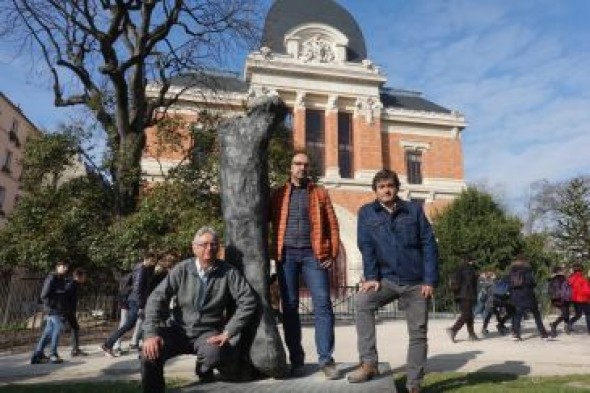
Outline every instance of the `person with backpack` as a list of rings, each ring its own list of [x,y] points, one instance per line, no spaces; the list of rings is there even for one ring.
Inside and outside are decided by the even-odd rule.
[[[572,288],[572,296],[571,298],[575,314],[569,321],[569,327],[572,332],[573,330],[573,326],[578,319],[584,314],[586,319],[586,323],[588,334],[590,334],[590,281],[584,276],[582,263],[574,263],[572,267],[573,272],[568,279],[568,281]]]
[[[458,267],[454,274],[457,289],[454,293],[455,301],[458,305],[460,310],[460,315],[452,327],[447,329],[449,336],[453,342],[456,342],[456,336],[459,330],[465,325],[467,328],[469,340],[474,341],[479,340],[474,330],[474,315],[473,311],[475,302],[477,297],[477,286],[478,276],[474,266],[475,260],[469,257]]]
[[[566,278],[564,268],[559,266],[554,267],[552,276],[549,280],[548,284],[548,288],[551,305],[560,311],[560,314],[555,321],[550,323],[550,333],[552,337],[557,337],[557,328],[560,323],[564,322],[565,333],[570,334],[569,321],[570,314],[569,312],[572,293],[572,288]]]
[[[125,324],[110,335],[105,341],[101,348],[105,355],[111,357],[116,357],[113,348],[116,341],[129,331],[134,328],[140,314],[142,314],[146,302],[149,283],[152,271],[157,261],[156,256],[154,252],[147,252],[144,257],[143,261],[136,264],[132,273],[132,288],[130,293],[127,297],[128,312]]]
[[[48,361],[55,364],[64,362],[57,352],[60,336],[62,331],[64,314],[66,307],[66,275],[69,268],[69,263],[65,260],[59,260],[56,265],[55,272],[49,273],[44,282],[41,292],[40,299],[43,304],[46,315],[46,322],[44,330],[37,344],[31,359],[31,364],[40,364]],[[49,342],[51,343],[50,356],[46,357],[44,353],[45,348]]]
[[[515,341],[521,341],[521,323],[525,311],[530,311],[533,315],[538,330],[542,338],[545,339],[549,337],[546,329],[543,323],[534,289],[536,285],[534,278],[532,269],[526,257],[522,255],[518,255],[515,260],[511,265],[509,274],[510,278],[510,296],[515,308],[515,313],[513,323],[513,337]]]
[[[161,259],[159,259],[151,275],[146,296],[147,299],[154,289],[158,286],[160,282],[164,280],[168,273],[175,265],[179,258],[175,253],[169,252],[171,253],[165,253]],[[136,322],[134,331],[129,346],[130,350],[141,350],[140,342],[143,338],[143,323],[145,319],[145,314],[140,313]]]
[[[498,332],[502,335],[508,334],[509,328],[505,326],[507,321],[512,319],[514,312],[514,307],[510,301],[509,282],[509,276],[495,278],[492,285],[488,288],[488,298],[484,315],[482,330],[482,334],[489,334],[488,326],[492,316],[495,316],[497,324],[496,325]]]

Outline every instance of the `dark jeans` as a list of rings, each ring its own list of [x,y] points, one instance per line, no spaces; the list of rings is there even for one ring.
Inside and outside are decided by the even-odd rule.
[[[78,350],[79,348],[79,333],[80,327],[77,320],[76,315],[77,314],[73,313],[70,312],[65,314],[65,320],[69,325],[71,329],[71,340],[72,350]]]
[[[315,340],[320,366],[333,361],[332,355],[334,350],[334,317],[330,295],[329,275],[327,270],[321,267],[320,262],[315,258],[311,249],[302,249],[284,248],[284,260],[278,266],[278,276],[281,292],[283,312],[283,326],[286,345],[289,351],[289,357],[292,365],[303,365],[305,356],[301,341],[302,332],[299,311],[299,284],[301,275],[310,292],[312,299],[315,324]]]
[[[586,303],[583,303],[573,302],[574,309],[575,313],[573,317],[571,318],[569,322],[570,326],[573,326],[582,315],[583,314],[585,315],[587,330],[588,328],[588,333],[590,333],[590,304]]]
[[[474,300],[470,299],[459,299],[457,302],[460,311],[460,315],[453,326],[452,325],[452,329],[456,334],[465,324],[470,336],[475,336],[474,327],[474,319],[473,308]]]
[[[229,369],[237,360],[236,356],[237,352],[234,348],[228,344],[222,347],[206,343],[207,338],[220,333],[213,330],[202,334],[196,338],[191,338],[187,337],[185,332],[180,326],[171,326],[160,329],[159,336],[163,338],[164,343],[160,351],[160,356],[154,360],[150,360],[142,356],[141,361],[141,371],[142,393],[165,393],[164,365],[167,360],[182,354],[196,354],[199,366],[198,372],[203,374],[217,368],[223,374],[225,364]]]
[[[556,328],[562,321],[565,325],[569,324],[570,318],[570,311],[569,313],[570,306],[570,302],[564,302],[560,305],[556,306],[560,311],[560,315],[559,316],[553,323],[553,324]]]
[[[380,291],[372,291],[365,293],[357,293],[356,298],[356,326],[358,341],[358,349],[360,362],[378,364],[378,355],[376,343],[375,312],[381,307],[399,298],[399,308],[405,311],[409,340],[406,364],[407,372],[407,388],[420,387],[424,375],[427,356],[427,329],[429,300],[423,297],[421,293],[421,285],[398,285],[383,278]]]
[[[535,322],[537,328],[541,336],[547,336],[547,332],[543,324],[542,318],[539,310],[538,305],[527,307],[519,306],[517,305],[515,309],[514,322],[513,331],[515,337],[521,337],[521,322],[523,318],[524,313],[526,310],[530,311],[533,315]]]
[[[128,301],[128,310],[127,317],[126,321],[124,325],[120,327],[106,339],[105,343],[105,347],[112,349],[116,341],[126,333],[135,327],[136,322],[138,318],[138,304],[134,301]]]

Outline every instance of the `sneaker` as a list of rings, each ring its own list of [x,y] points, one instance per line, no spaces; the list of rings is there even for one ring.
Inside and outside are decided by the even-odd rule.
[[[456,343],[456,336],[457,332],[452,328],[447,328],[446,330],[447,334],[453,343]]]
[[[329,362],[320,367],[320,369],[324,374],[327,380],[335,380],[340,378],[340,374],[338,370],[334,361],[333,360]]]
[[[53,354],[49,356],[49,359],[50,363],[54,364],[58,364],[63,363],[63,359],[60,358],[58,354]]]
[[[512,338],[513,341],[517,342],[522,341],[522,338],[520,336],[514,335]]]
[[[71,357],[76,357],[80,356],[84,357],[89,355],[88,353],[78,348],[71,351]]]
[[[116,357],[119,357],[124,355],[127,354],[127,351],[125,351],[120,348],[115,348],[117,349],[113,349],[113,352]]]
[[[107,357],[114,358],[116,357],[116,355],[112,349],[107,347],[103,344],[102,346],[101,344],[101,349]]]
[[[360,383],[368,381],[375,377],[379,375],[379,371],[377,365],[374,363],[362,363],[356,370],[352,372],[347,375],[347,379],[349,383]]]
[[[483,329],[482,327],[481,333],[484,335],[490,334],[489,333],[488,329],[484,327]]]

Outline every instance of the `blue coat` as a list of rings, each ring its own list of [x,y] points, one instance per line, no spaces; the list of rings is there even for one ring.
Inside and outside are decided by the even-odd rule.
[[[377,201],[365,205],[359,210],[357,232],[358,246],[362,255],[364,276],[365,280],[378,280],[385,278],[395,283],[412,285],[425,284],[437,286],[439,281],[438,258],[438,249],[434,234],[421,206],[415,203],[397,199],[396,208],[391,214]]]

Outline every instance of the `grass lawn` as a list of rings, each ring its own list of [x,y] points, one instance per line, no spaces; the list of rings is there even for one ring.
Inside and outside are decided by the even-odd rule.
[[[468,374],[458,373],[429,373],[426,379],[424,393],[450,392],[505,393],[519,392],[528,393],[571,393],[590,392],[590,375],[578,375],[547,377],[519,377],[504,374],[472,373]],[[134,393],[139,392],[139,382],[131,381],[129,382],[95,383],[82,383],[61,385],[53,384],[31,385],[17,385],[0,387],[0,393]],[[398,393],[405,393],[405,377],[401,376],[396,379]],[[171,381],[169,387],[183,386],[183,381]]]

